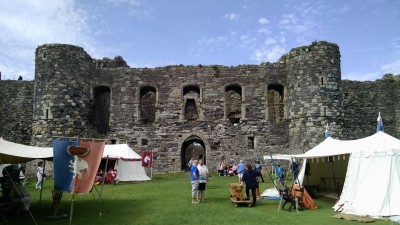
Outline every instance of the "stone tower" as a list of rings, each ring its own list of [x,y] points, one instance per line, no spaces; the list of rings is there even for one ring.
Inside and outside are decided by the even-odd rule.
[[[282,58],[286,63],[288,83],[288,101],[289,113],[288,117],[290,121],[289,126],[289,143],[290,149],[300,151],[307,150],[319,143],[324,139],[324,128],[326,123],[330,124],[332,136],[337,137],[341,137],[342,122],[340,120],[343,110],[341,90],[341,80],[340,57],[339,47],[335,44],[321,41],[312,43],[313,45],[296,48]]]
[[[36,60],[35,81],[34,87],[35,93],[34,98],[32,136],[31,145],[50,146],[52,136],[63,136],[74,137],[87,135],[87,124],[90,107],[90,93],[91,73],[93,65],[91,57],[80,47],[63,44],[48,44],[37,47],[35,56]]]

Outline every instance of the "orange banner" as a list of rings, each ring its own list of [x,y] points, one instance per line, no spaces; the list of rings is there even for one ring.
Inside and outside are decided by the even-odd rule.
[[[89,193],[93,185],[95,177],[99,167],[103,153],[106,142],[97,142],[93,141],[93,142],[80,141],[80,147],[85,148],[89,150],[87,154],[75,155],[74,170],[74,180],[72,189],[72,193]]]

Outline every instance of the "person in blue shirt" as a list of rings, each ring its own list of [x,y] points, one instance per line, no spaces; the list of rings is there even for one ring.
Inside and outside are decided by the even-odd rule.
[[[243,174],[245,170],[245,166],[243,162],[243,160],[240,160],[239,164],[237,166],[237,171],[239,180],[239,184],[242,180]]]
[[[199,189],[199,181],[200,175],[199,171],[197,167],[198,163],[198,160],[193,160],[192,163],[190,175],[191,180],[192,192],[192,203],[194,204],[198,204],[199,202],[197,198],[198,193]]]
[[[277,166],[277,170],[276,168],[278,177],[282,182],[284,178],[284,173],[282,168],[281,168],[279,164]]]

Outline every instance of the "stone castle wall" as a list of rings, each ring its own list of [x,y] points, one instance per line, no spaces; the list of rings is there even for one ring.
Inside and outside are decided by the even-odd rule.
[[[380,112],[383,119],[385,132],[397,138],[400,138],[400,76],[385,75],[382,79],[377,80],[374,82],[363,82],[346,80],[342,81],[343,87],[343,99],[344,104],[343,127],[343,139],[354,139],[371,135],[376,132],[376,119],[379,112]]]
[[[153,150],[155,172],[178,171],[184,168],[190,157],[204,157],[212,170],[220,160],[237,162],[240,158],[252,163],[268,153],[298,153],[313,147],[324,139],[324,126],[329,122],[333,137],[347,139],[360,138],[375,132],[377,113],[381,111],[387,133],[400,138],[399,79],[389,76],[375,82],[342,81],[340,71],[340,54],[338,45],[325,42],[315,42],[310,45],[294,49],[275,63],[264,63],[260,65],[218,66],[170,66],[154,68],[129,68],[122,58],[99,60],[92,59],[82,48],[70,45],[56,44],[40,46],[36,52],[36,74],[34,82],[22,82],[30,85],[31,94],[27,95],[24,88],[15,89],[5,81],[0,82],[8,91],[1,92],[5,97],[0,101],[1,125],[8,126],[10,140],[32,145],[49,146],[53,136],[108,138],[111,143],[127,143],[136,151]],[[9,109],[27,117],[23,117],[25,131],[9,125],[18,118],[10,113]],[[28,96],[20,101],[15,101],[16,96]],[[30,105],[30,114],[23,111]]]
[[[32,133],[32,126],[34,94],[34,81],[2,80],[0,83],[0,136],[5,140],[27,145],[30,144]]]

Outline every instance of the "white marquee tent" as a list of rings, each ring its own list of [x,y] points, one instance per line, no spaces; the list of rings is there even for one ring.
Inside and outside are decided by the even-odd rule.
[[[335,204],[334,208],[348,214],[353,214],[362,216],[367,215],[375,217],[400,215],[400,140],[380,131],[368,137],[356,140],[344,141],[337,140],[329,137],[314,148],[303,154],[294,156],[294,157],[307,159],[332,157],[339,161],[342,155],[349,154],[347,169],[341,195],[339,201]],[[324,161],[328,164],[328,159]]]
[[[141,156],[139,155],[126,144],[116,144],[112,145],[106,145],[104,151],[103,158],[108,158],[116,161],[115,169],[117,170],[117,175],[116,179],[119,181],[146,181],[150,179],[146,174],[141,162]]]
[[[117,160],[116,166],[117,172],[117,179],[120,181],[145,181],[150,179],[146,174],[144,169],[141,164],[141,156],[135,152],[126,144],[117,144],[115,145],[106,145],[103,154],[103,158],[109,157],[109,159]],[[53,154],[53,147],[39,147],[29,146],[21,144],[10,142],[0,138],[0,164],[15,163],[22,163],[31,161],[37,159],[41,159],[52,160]]]

